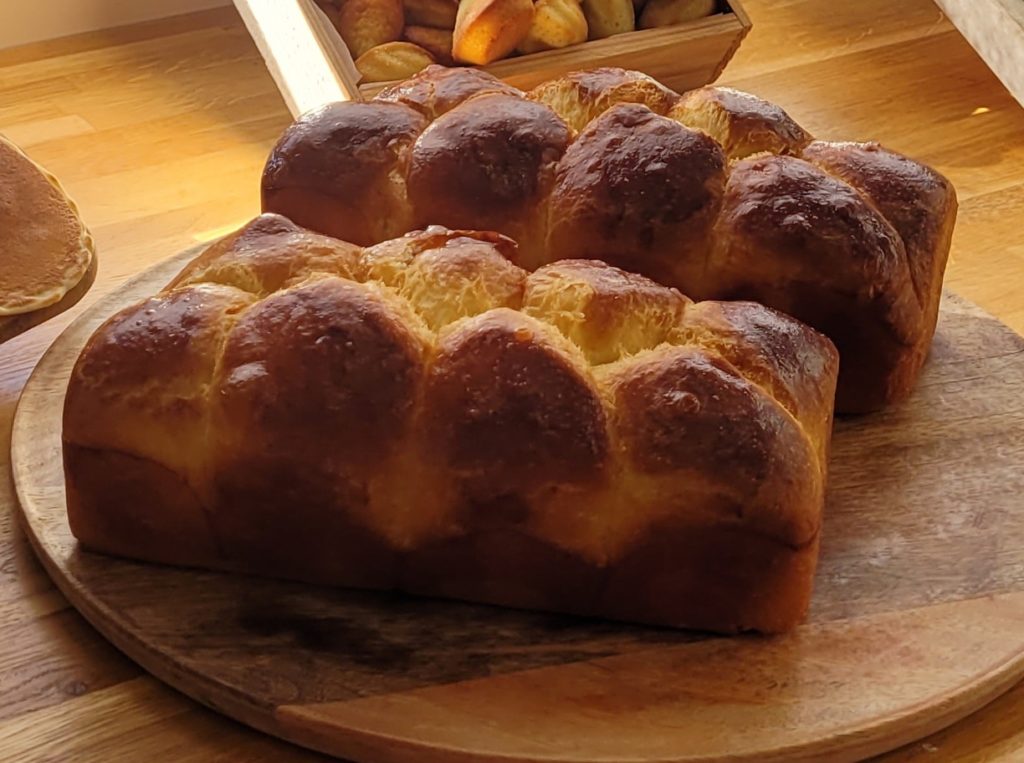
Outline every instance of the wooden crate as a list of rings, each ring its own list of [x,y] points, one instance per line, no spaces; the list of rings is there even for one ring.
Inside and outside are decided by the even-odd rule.
[[[1024,0],[936,0],[940,7],[1017,100],[1024,106]]]
[[[739,0],[724,0],[722,12],[691,23],[656,29],[635,31],[558,50],[546,51],[495,62],[482,68],[521,88],[529,88],[540,82],[571,71],[602,66],[617,66],[640,70],[679,91],[695,88],[716,80],[752,26]],[[359,78],[337,34],[310,0],[234,0],[291,110],[296,115],[327,102],[370,96],[390,83],[355,84]]]

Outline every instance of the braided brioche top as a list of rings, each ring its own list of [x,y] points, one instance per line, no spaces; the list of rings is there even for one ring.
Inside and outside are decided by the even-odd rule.
[[[495,230],[518,241],[517,264],[531,270],[559,259],[598,259],[677,288],[697,299],[752,299],[778,308],[825,332],[849,358],[840,381],[839,408],[870,409],[905,394],[912,385],[931,339],[956,207],[952,186],[936,171],[875,144],[818,142],[779,107],[752,95],[721,87],[705,87],[680,96],[644,74],[620,69],[599,69],[563,76],[523,93],[479,70],[433,67],[363,103],[336,103],[303,116],[284,133],[267,162],[263,178],[263,210],[280,213],[313,230],[368,246],[437,223],[451,228]],[[877,372],[844,376],[877,366]]]
[[[837,360],[830,341],[793,319],[754,303],[694,303],[673,289],[596,261],[562,261],[530,273],[514,265],[515,243],[499,234],[447,230],[435,227],[365,249],[309,232],[276,215],[265,215],[210,247],[160,294],[115,316],[91,338],[73,374],[66,407],[65,440],[78,446],[109,448],[155,461],[181,475],[204,504],[215,507],[226,489],[268,469],[323,488],[392,544],[405,549],[499,515],[522,512],[532,531],[601,565],[618,556],[653,518],[666,512],[709,511],[795,547],[811,541],[819,526]]]

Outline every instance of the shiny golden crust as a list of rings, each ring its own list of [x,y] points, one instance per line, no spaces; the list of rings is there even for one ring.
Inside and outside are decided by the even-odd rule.
[[[304,115],[291,127],[274,148],[263,173],[262,186],[263,207],[294,219],[316,217],[324,223],[317,228],[322,232],[364,246],[409,230],[409,207],[405,194],[404,168],[413,144],[428,123],[422,115],[403,104],[380,102],[332,104]]]
[[[484,512],[490,502],[503,500],[513,493],[523,496],[546,485],[572,485],[598,478],[608,450],[603,407],[593,382],[581,371],[579,352],[552,328],[514,310],[499,308],[459,323],[441,336],[428,379],[423,404],[429,445],[439,453],[461,482],[462,492]]]
[[[937,308],[957,205],[956,193],[951,183],[932,169],[873,143],[834,143],[815,141],[804,149],[803,158],[855,187],[867,197],[899,234],[904,244],[914,288],[923,309],[927,307]]]
[[[834,143],[815,141],[804,150],[804,158],[858,189],[895,229],[903,243],[911,284],[919,306],[916,328],[898,344],[883,344],[882,349],[891,359],[887,365],[892,369],[882,387],[862,373],[858,379],[845,380],[840,389],[839,404],[842,410],[873,410],[894,399],[905,397],[913,386],[926,359],[937,321],[944,273],[957,211],[956,193],[951,183],[934,170],[876,144]],[[864,356],[864,340],[854,336],[845,343],[857,345],[853,351]],[[866,370],[877,363],[869,356],[863,359]]]
[[[668,341],[671,333],[677,331],[689,300],[674,289],[665,288],[648,279],[593,260],[563,260],[541,268],[530,276],[523,302],[523,312],[552,324],[581,349],[591,364],[598,365],[612,362]]]
[[[407,423],[424,361],[425,342],[418,336],[406,306],[388,293],[341,278],[323,276],[271,295],[245,311],[226,338],[212,389],[218,427],[233,446],[275,458],[281,453],[304,463],[322,463],[335,472],[359,470],[386,457]]]
[[[423,235],[413,238],[396,239],[365,250],[363,274],[366,279],[379,281],[401,292],[429,328],[436,331],[462,317],[471,317],[499,307],[518,309],[522,303],[527,273],[511,263],[515,255],[515,246],[511,240],[497,235],[488,237],[475,233],[466,234],[439,228],[431,228]]]
[[[846,290],[858,296],[870,297],[876,291],[901,293],[909,283],[909,271],[901,238],[887,220],[857,190],[802,159],[780,156],[764,156],[739,162],[732,167],[720,213],[717,218],[718,240],[724,244],[715,254],[717,267],[728,276],[764,282],[789,272],[802,281],[813,281],[824,288]],[[755,250],[774,252],[774,257],[750,257]],[[910,327],[903,324],[897,330],[906,335]]]
[[[871,202],[851,186],[804,160],[786,156],[764,156],[741,161],[733,166],[714,237],[717,244],[708,269],[713,275],[694,296],[752,300],[769,304],[824,332],[834,341],[843,359],[837,409],[856,413],[877,408],[909,391],[923,359],[914,350],[925,334],[923,313],[916,297],[902,238]],[[877,368],[887,369],[882,377]]]
[[[303,577],[319,574],[354,575],[361,585],[377,584],[376,568],[386,567],[391,555],[383,542],[367,529],[367,486],[410,425],[416,391],[423,373],[425,345],[402,302],[352,281],[328,276],[273,294],[245,312],[227,338],[211,392],[213,404],[211,458],[217,507],[211,520],[227,559],[246,568],[265,569]]]
[[[443,115],[473,96],[487,94],[502,94],[522,97],[522,92],[503,82],[492,75],[479,69],[462,67],[452,68],[434,65],[426,68],[415,77],[387,88],[376,96],[377,101],[402,103],[419,111],[431,121]]]
[[[806,544],[815,537],[819,526],[815,518],[790,512],[784,507],[816,504],[823,498],[823,480],[806,480],[805,475],[819,470],[818,457],[799,424],[786,410],[727,361],[702,349],[680,346],[668,350],[640,354],[607,377],[612,393],[617,438],[637,476],[655,482],[647,487],[663,493],[678,491],[687,495],[701,511],[715,515],[717,519],[740,517],[753,533],[761,533],[794,547]],[[691,478],[681,485],[679,472],[688,472]],[[662,478],[672,475],[668,484]]]
[[[669,117],[689,127],[705,132],[722,145],[730,159],[740,159],[757,153],[796,154],[811,141],[811,136],[801,127],[779,106],[747,93],[724,87],[704,87],[684,94],[668,113]]]
[[[58,303],[86,278],[95,260],[94,241],[81,219],[76,205],[68,197],[57,179],[27,156],[16,146],[0,136],[0,325],[8,317],[32,312]]]
[[[568,128],[550,109],[542,105],[504,94],[485,94],[473,98],[435,120],[419,137],[412,150],[407,181],[410,201],[417,214],[415,224],[420,227],[437,224],[455,228],[481,228],[495,230],[515,238],[524,254],[532,255],[542,244],[533,233],[542,229],[540,210],[553,180],[556,166],[571,138]]]
[[[832,412],[829,402],[834,396],[834,388],[820,383],[821,378],[836,378],[839,357],[832,343],[816,331],[773,310],[753,302],[726,302],[706,301],[691,305],[675,329],[680,337],[673,339],[710,351],[740,370],[746,378],[766,389],[775,400],[802,424],[819,446],[827,446],[832,425]],[[821,463],[827,463],[828,452],[822,449],[818,454]]]
[[[601,115],[609,108],[620,103],[638,103],[646,106],[659,115],[666,114],[678,98],[676,94],[649,76],[638,72],[612,67],[607,67],[571,73],[563,77],[543,83],[532,90],[527,97],[547,105],[559,115],[575,132],[580,132],[594,119]]]
[[[178,275],[168,288],[204,283],[230,285],[262,298],[268,296],[297,280],[301,280],[314,272],[328,273],[347,278],[356,278],[361,266],[362,248],[334,238],[319,235],[297,228],[285,218],[266,214],[236,232],[213,243]]]
[[[679,96],[641,73],[612,68],[573,73],[538,86],[524,97],[551,109],[538,112],[538,135],[552,135],[552,111],[573,135],[558,165],[554,190],[548,188],[549,164],[525,161],[519,150],[499,145],[492,117],[475,101],[502,84],[482,73],[433,67],[382,96],[407,103],[436,123],[444,118],[464,131],[466,138],[449,129],[444,150],[465,160],[425,178],[408,205],[378,217],[394,236],[402,222],[496,228],[519,240],[519,264],[531,270],[565,258],[600,258],[704,299],[752,298],[793,314],[832,337],[844,352],[837,410],[851,412],[874,410],[907,397],[915,384],[933,336],[956,210],[955,194],[947,179],[925,166],[874,144],[817,142],[778,106],[729,88],[707,87]],[[321,197],[315,177],[305,185],[298,174],[289,206],[270,198],[264,209],[290,215],[300,224],[363,243],[365,228],[349,222],[352,211],[368,208],[359,192],[347,201]],[[517,188],[537,190],[515,211],[466,191],[492,175]],[[341,160],[324,150],[322,164],[350,173],[351,157]],[[404,157],[393,165],[399,185],[410,172]],[[490,140],[486,151],[471,159],[471,147]],[[271,161],[289,163],[289,150],[278,150]],[[524,177],[531,165],[539,167],[536,178]],[[529,135],[531,128],[519,120],[516,124]],[[510,101],[521,96],[501,90]]]
[[[809,596],[821,509],[836,360],[833,346],[817,333],[759,305],[692,304],[676,291],[597,261],[559,262],[530,274],[509,262],[515,244],[498,234],[433,228],[363,250],[328,240],[271,214],[213,245],[160,294],[110,319],[91,339],[73,371],[65,414],[64,440],[72,529],[88,548],[143,559],[246,571],[327,583],[385,588],[719,630],[785,630],[801,620]],[[724,572],[708,557],[673,559],[654,527],[667,527],[680,548],[724,542],[755,550]],[[733,599],[696,606],[688,593],[704,583]],[[665,598],[638,608],[637,594],[655,582]],[[160,496],[139,512],[123,496],[143,496],[148,486]]]
[[[548,250],[566,258],[595,258],[626,269],[641,272],[664,284],[691,283],[704,271],[708,237],[717,214],[726,181],[725,160],[719,145],[702,133],[688,129],[637,104],[619,104],[595,119],[569,148],[558,167],[556,183],[550,199],[550,223]]]
[[[195,284],[153,297],[112,317],[85,347],[69,388],[64,428],[79,432],[75,444],[84,447],[103,447],[159,463],[183,477],[184,483],[200,486],[204,481],[202,464],[209,416],[209,387],[224,338],[239,314],[254,301],[251,295],[234,287],[215,284]]]

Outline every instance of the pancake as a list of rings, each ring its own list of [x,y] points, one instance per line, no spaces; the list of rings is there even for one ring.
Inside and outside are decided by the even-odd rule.
[[[0,318],[33,312],[58,303],[75,288],[92,269],[94,254],[93,239],[80,219],[76,205],[67,197],[57,180],[6,139],[0,137]]]

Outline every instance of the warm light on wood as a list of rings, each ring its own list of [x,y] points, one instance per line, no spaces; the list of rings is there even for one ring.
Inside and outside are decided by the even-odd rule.
[[[573,71],[608,66],[624,66],[641,70],[680,92],[716,81],[752,26],[740,0],[730,0],[728,10],[689,23],[624,33],[563,48],[500,59],[482,68],[515,86],[526,90],[544,81]],[[355,97],[358,92],[369,98],[394,81],[367,81],[359,87],[360,76],[344,43],[324,13],[310,0],[234,0],[294,114],[337,99],[336,87]]]
[[[556,629],[541,615],[418,599],[395,599],[240,576],[223,576],[80,553],[67,525],[61,447],[61,403],[72,368],[90,334],[110,315],[161,288],[202,249],[194,248],[154,266],[94,305],[52,345],[24,389],[13,425],[11,463],[25,533],[59,588],[100,632],[149,671],[183,692],[256,729],[359,763],[512,763],[620,761],[639,763],[705,763],[709,761],[858,761],[943,728],[995,698],[1024,674],[1024,514],[1016,510],[1024,483],[1017,457],[1024,434],[1024,415],[1012,405],[1024,389],[1024,340],[959,298],[946,298],[930,364],[914,396],[894,412],[838,421],[832,443],[826,549],[821,557],[815,604],[808,623],[784,637],[700,639],[671,632],[559,618]],[[0,747],[9,760],[25,760],[39,742],[27,731],[5,741],[0,719]],[[148,702],[126,713],[136,719],[155,708]],[[68,738],[87,736],[65,726]],[[230,751],[223,759],[249,760]]]
[[[233,723],[159,683],[112,646],[77,614],[35,559],[17,520],[9,459],[12,419],[22,387],[48,345],[71,318],[152,264],[259,212],[258,179],[268,153],[291,117],[233,6],[130,28],[0,52],[0,131],[32,149],[33,156],[61,179],[94,232],[102,261],[95,286],[80,305],[0,347],[0,691],[0,761],[102,763],[113,761],[326,763],[327,759]],[[1024,330],[1024,114],[1023,110],[931,0],[743,0],[755,25],[720,82],[774,100],[817,135],[870,137],[937,167],[958,186],[961,208],[946,284],[1024,334]],[[985,448],[962,448],[948,477],[934,483],[944,505],[984,497],[987,504],[953,524],[940,520],[929,503],[905,520],[930,524],[932,535],[990,540],[943,556],[923,556],[925,547],[898,528],[885,532],[857,513],[826,525],[826,545],[873,540],[867,568],[887,550],[908,564],[932,563],[928,576],[948,586],[965,570],[985,589],[1005,583],[1020,588],[1017,537],[999,532],[1002,525],[1021,516],[1021,500],[999,510],[991,495],[1020,483],[967,478],[981,464],[997,458],[1021,468],[1022,442],[1007,441],[1006,414],[1020,415],[1021,356],[1005,345],[991,344],[992,364],[977,370],[970,359],[982,346],[937,369],[955,420],[922,436],[924,458],[892,439],[867,442],[870,455],[890,453],[903,469],[917,469],[975,439]],[[830,636],[808,668],[790,675],[790,687],[820,686],[826,715],[839,707],[833,669],[856,659],[870,691],[889,684],[895,696],[932,685],[939,676],[973,692],[956,671],[998,661],[995,644],[1024,630],[1019,594],[1000,594],[914,615],[928,618],[899,640],[884,617],[834,622],[864,642]],[[1024,690],[1024,684],[964,722],[884,757],[885,763],[1019,763],[1024,747]],[[321,629],[301,630],[303,608],[273,619],[277,601],[260,588],[228,610],[227,625],[247,611],[273,660],[277,644],[306,641],[311,659],[295,682],[276,685],[285,696],[315,682],[319,661],[332,659]],[[182,658],[169,671],[212,656],[259,683],[262,667],[243,646],[245,658],[232,661],[233,641],[221,640],[217,651],[197,651],[186,620],[165,633],[182,647]],[[358,619],[335,621],[359,660],[379,656],[397,660],[393,681],[415,683],[401,670],[404,641],[361,639]],[[165,599],[205,607],[206,594],[189,601],[176,590],[145,598],[148,581],[139,580],[139,617],[159,616]],[[856,458],[836,453],[848,484],[881,484]],[[914,576],[890,575],[887,589],[933,596],[937,589]],[[822,575],[822,605],[837,601],[826,586],[866,591],[862,578]],[[777,728],[791,732],[816,719],[780,703]],[[759,684],[752,682],[731,688],[739,706],[757,709]],[[915,407],[892,412],[906,425],[934,413]],[[678,673],[663,663],[651,663],[650,686]],[[477,665],[476,639],[456,640],[469,666]],[[871,606],[888,611],[895,594],[872,589]],[[548,659],[552,652],[533,644],[506,653]],[[924,659],[921,644],[947,649],[939,664]],[[391,708],[394,726],[409,729],[407,708]],[[666,724],[685,729],[693,716],[665,713]],[[538,679],[536,692],[544,700],[562,687]],[[854,706],[863,702],[862,682],[843,694]],[[205,618],[195,630],[215,635],[221,622]],[[721,738],[749,739],[746,727],[723,730]],[[41,466],[59,462],[56,450],[43,448]],[[536,54],[553,67],[566,51]],[[636,713],[658,713],[661,705],[636,703]],[[512,739],[533,739],[533,728],[521,725]],[[629,707],[630,696],[619,694],[608,707]],[[636,58],[624,52],[611,63],[633,66]],[[687,68],[693,61],[689,47],[675,55]],[[949,361],[957,346],[939,343],[938,349]],[[371,696],[362,709],[380,711],[380,698]],[[429,711],[435,694],[427,693],[417,707]],[[964,639],[951,629],[976,622]],[[609,681],[605,670],[594,674],[598,687]],[[608,724],[605,736],[615,743],[617,728]],[[868,651],[848,651],[855,642],[869,645]],[[705,696],[695,675],[695,701]],[[136,570],[126,566],[126,591]],[[292,723],[314,723],[291,712]],[[854,553],[836,545],[837,557]],[[438,650],[432,638],[426,658]]]
[[[233,0],[294,116],[331,102],[359,99],[358,75],[348,51],[326,19],[310,0]]]

